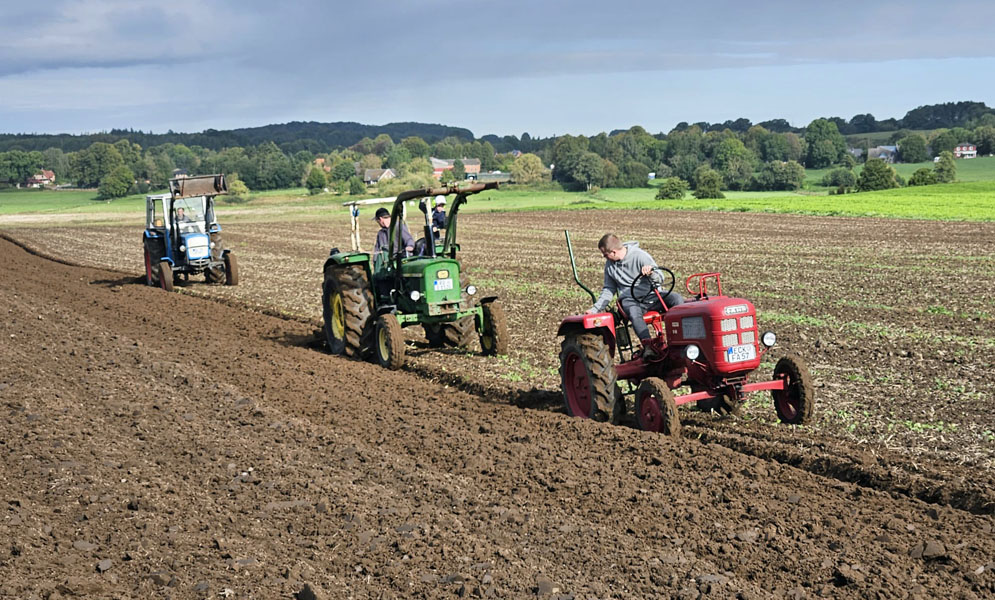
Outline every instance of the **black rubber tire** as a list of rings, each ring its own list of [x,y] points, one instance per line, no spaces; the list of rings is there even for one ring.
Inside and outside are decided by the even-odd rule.
[[[619,415],[619,423],[623,419],[627,412],[627,407],[625,398],[620,387],[617,382],[614,388],[615,407],[614,408],[615,414]]]
[[[361,359],[367,358],[372,351],[375,323],[372,316],[373,296],[365,270],[359,265],[332,265],[325,270],[322,299],[324,330],[330,351],[335,354],[343,354],[350,357]],[[333,327],[332,316],[332,297],[335,293],[339,295],[342,309],[342,318],[341,327]]]
[[[155,285],[151,254],[147,244],[143,244],[144,248],[144,258],[146,273],[146,285],[151,286]]]
[[[158,265],[158,270],[159,274],[158,278],[160,287],[167,292],[172,292],[174,289],[174,279],[171,267],[169,263],[165,261],[161,261]]]
[[[435,324],[426,324],[428,323],[422,325],[425,335],[426,340],[428,341],[430,347],[438,348],[445,344],[445,338],[442,331],[442,325],[437,323]]]
[[[673,393],[662,379],[651,377],[642,381],[637,389],[635,407],[638,427],[643,430],[657,432],[666,436],[676,438],[680,436],[681,426]]]
[[[778,418],[784,424],[806,424],[810,422],[814,411],[814,390],[809,372],[804,361],[796,355],[788,355],[780,359],[776,365],[773,374],[774,379],[784,377],[786,381],[786,390],[770,390]]]
[[[441,332],[443,341],[447,345],[461,349],[469,349],[477,336],[475,320],[475,317],[471,315],[455,321],[441,324]]]
[[[483,317],[483,329],[480,333],[479,337],[482,353],[487,356],[498,355],[504,355],[508,354],[509,339],[506,316],[501,305],[496,301],[486,303],[482,305]]]
[[[619,410],[619,404],[616,400],[616,372],[609,348],[601,334],[585,331],[567,333],[561,345],[560,361],[561,388],[567,415],[592,419],[602,422],[609,421],[614,424],[618,424],[623,416]]]
[[[401,369],[405,361],[404,335],[395,315],[388,313],[380,316],[376,322],[376,340],[374,346],[374,352],[377,361],[382,367],[393,370]]]
[[[224,256],[225,274],[225,285],[230,286],[237,286],[239,282],[238,264],[235,255],[230,252]]]
[[[209,267],[204,270],[205,281],[210,284],[218,284],[225,281],[225,271],[221,268],[213,268]]]

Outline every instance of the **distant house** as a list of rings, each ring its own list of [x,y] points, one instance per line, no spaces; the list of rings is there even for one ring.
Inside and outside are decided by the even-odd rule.
[[[328,172],[332,171],[330,165],[327,165],[325,158],[319,157],[314,159],[314,165],[322,167],[323,171]]]
[[[481,162],[479,159],[471,158],[463,158],[462,162],[464,166],[465,175],[466,179],[477,179],[481,169]]]
[[[42,171],[25,180],[26,187],[33,188],[40,188],[45,186],[54,184],[55,176],[54,172],[50,170],[42,170]]]
[[[868,158],[871,159],[877,158],[883,160],[888,163],[895,163],[897,158],[898,152],[897,146],[877,146],[869,149],[868,154]]]
[[[955,158],[961,158],[968,159],[977,157],[977,150],[975,144],[961,143],[954,148],[953,153]]]
[[[396,172],[389,168],[387,169],[366,169],[364,172],[363,181],[368,185],[376,184],[385,180],[391,179],[397,176]]]
[[[431,157],[429,159],[433,169],[433,175],[436,179],[440,179],[443,172],[454,168],[455,159],[442,159]],[[460,159],[463,164],[466,179],[477,179],[481,168],[481,160],[473,158],[463,158]]]
[[[863,148],[848,147],[847,151],[853,157],[858,160],[862,157],[863,153]]]
[[[429,160],[433,169],[433,176],[437,179],[441,179],[442,173],[447,170],[450,170],[454,168],[454,159],[441,159],[430,156]]]

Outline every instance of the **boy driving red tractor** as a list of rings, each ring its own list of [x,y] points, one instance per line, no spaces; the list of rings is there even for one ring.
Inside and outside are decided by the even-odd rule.
[[[578,279],[569,232],[565,232],[575,281],[591,296],[594,306],[582,315],[569,316],[562,321],[557,334],[563,337],[560,356],[561,386],[568,415],[618,423],[626,411],[625,395],[635,395],[636,420],[640,428],[677,437],[681,428],[676,406],[692,402],[703,408],[737,407],[747,393],[770,390],[778,417],[784,423],[803,424],[811,419],[815,395],[807,368],[799,357],[789,355],[778,360],[771,380],[750,382],[749,377],[759,366],[763,355],[776,343],[776,335],[770,331],[759,334],[754,306],[748,300],[723,295],[719,273],[699,273],[686,278],[685,289],[691,297],[687,302],[673,290],[677,281],[671,270],[657,266],[651,257],[634,243],[623,244],[612,233],[602,237],[598,247],[606,258],[603,293],[598,297]],[[642,346],[637,350],[628,331],[631,326]],[[691,391],[676,397],[672,390],[685,386]],[[627,382],[627,392],[623,392],[617,381]],[[612,307],[609,302],[617,296],[619,301]]]

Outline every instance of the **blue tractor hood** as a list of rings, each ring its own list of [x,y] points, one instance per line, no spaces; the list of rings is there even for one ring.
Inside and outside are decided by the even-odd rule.
[[[208,235],[201,233],[188,233],[181,236],[181,243],[185,246],[187,259],[190,260],[196,260],[209,258],[210,254],[210,241]]]

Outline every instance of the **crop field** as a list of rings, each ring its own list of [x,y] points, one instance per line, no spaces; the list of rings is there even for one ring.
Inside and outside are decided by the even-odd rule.
[[[504,358],[426,347],[420,327],[406,329],[409,364],[399,373],[329,355],[321,343],[320,269],[330,247],[348,247],[348,221],[342,211],[315,205],[289,217],[267,209],[221,208],[225,239],[240,259],[241,284],[230,288],[192,280],[173,295],[141,285],[140,215],[116,225],[9,227],[4,231],[36,253],[69,260],[80,267],[49,262],[0,239],[13,264],[0,285],[10,315],[0,335],[21,342],[6,347],[0,387],[14,454],[35,457],[6,471],[52,488],[60,497],[1,489],[20,504],[12,510],[24,528],[4,523],[23,561],[0,560],[0,576],[19,575],[26,587],[0,587],[0,596],[42,590],[46,579],[23,565],[45,565],[46,551],[65,558],[55,570],[84,587],[141,596],[174,582],[183,597],[200,585],[266,595],[294,593],[306,581],[334,597],[711,597],[986,597],[995,591],[995,280],[995,221],[955,221],[736,212],[617,209],[490,213],[484,200],[460,222],[461,257],[480,292],[499,296],[509,317],[512,350]],[[581,280],[598,291],[603,263],[595,242],[607,230],[636,241],[682,280],[695,272],[720,271],[725,292],[754,302],[760,327],[779,333],[757,376],[769,377],[777,358],[791,351],[805,358],[816,381],[815,422],[802,428],[778,425],[769,394],[753,394],[738,417],[721,417],[682,407],[683,437],[675,443],[636,429],[631,412],[619,427],[566,417],[559,390],[557,325],[564,316],[585,311],[591,300],[572,281],[563,230],[570,230]],[[76,431],[82,422],[119,432],[122,447],[103,450],[97,437]],[[94,570],[102,546],[114,549],[114,584]],[[74,527],[78,534],[31,542],[30,531]],[[70,449],[83,450],[81,478],[63,467]],[[42,346],[60,362],[44,368],[36,360]],[[371,245],[376,226],[362,218],[363,245]],[[169,468],[172,460],[197,473],[188,480]],[[38,428],[58,421],[69,434]]]

